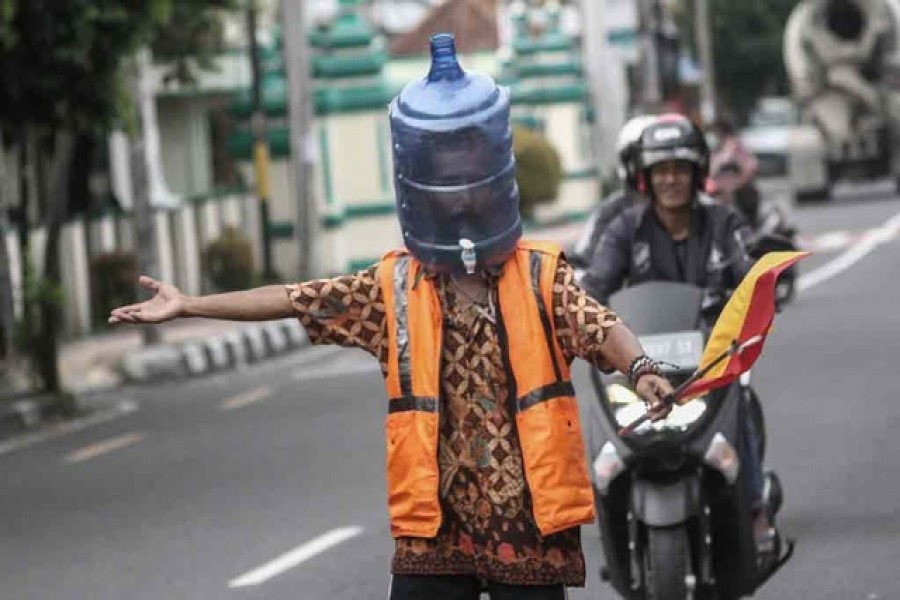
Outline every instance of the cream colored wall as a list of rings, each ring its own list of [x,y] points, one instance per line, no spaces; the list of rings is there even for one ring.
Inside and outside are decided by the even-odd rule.
[[[559,153],[563,166],[564,172],[580,171],[591,167],[591,156],[584,151],[582,140],[582,131],[585,125],[582,119],[583,105],[575,103],[567,103],[542,106],[536,112],[544,122],[544,133],[554,145]]]
[[[335,228],[331,229],[322,229],[319,238],[319,245],[318,249],[320,258],[319,274],[323,276],[328,276],[345,273],[349,262],[347,245],[344,243],[345,239],[345,233],[342,228]]]
[[[597,177],[569,179],[563,181],[561,185],[558,198],[554,205],[559,214],[583,213],[591,210],[596,207],[600,196],[600,186]]]
[[[335,200],[345,205],[365,205],[384,199],[378,151],[379,147],[378,127],[381,114],[372,112],[329,116],[323,122],[327,134],[330,153],[328,162],[331,170],[332,188]]]
[[[353,210],[369,208],[381,209],[394,202],[390,148],[390,136],[386,109],[384,111],[331,115],[319,122],[327,137],[328,158],[319,162],[320,170],[328,166],[332,195],[330,199],[326,198],[325,173],[320,173],[321,206],[323,214],[338,220],[340,224],[322,232],[321,259],[325,272],[345,272],[353,261],[374,260],[386,251],[399,245],[402,241],[395,213],[366,215],[354,214]]]
[[[168,98],[158,100],[158,114],[163,172],[170,189],[176,194],[183,196],[190,196],[208,193],[212,188],[212,166],[209,124],[206,103],[202,98]]]
[[[270,201],[270,222],[284,221],[292,223],[296,230],[297,215],[296,194],[292,193],[295,182],[293,164],[286,160],[281,160],[270,163],[270,183],[272,197]],[[294,238],[273,240],[272,255],[273,265],[277,273],[294,277],[298,271],[299,258],[296,232]]]
[[[347,250],[347,262],[376,259],[389,250],[402,246],[402,238],[398,220],[395,214],[387,214],[353,219],[345,221],[343,233]]]

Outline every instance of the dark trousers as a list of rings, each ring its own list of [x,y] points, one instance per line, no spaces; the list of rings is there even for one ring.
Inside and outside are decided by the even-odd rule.
[[[387,600],[479,600],[483,589],[482,583],[477,577],[448,575],[444,576],[410,575],[393,575]],[[522,586],[487,583],[486,590],[491,600],[565,600],[567,597],[564,585],[538,586]]]
[[[745,415],[738,426],[743,428],[742,443],[738,444],[737,451],[741,466],[741,475],[745,480],[750,496],[751,508],[755,511],[762,508],[763,498],[764,477],[762,468],[761,443],[754,424],[749,415]]]

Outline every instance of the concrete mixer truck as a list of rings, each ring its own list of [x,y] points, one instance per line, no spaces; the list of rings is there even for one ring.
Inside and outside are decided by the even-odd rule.
[[[789,144],[788,173],[794,193],[799,200],[828,198],[836,181],[844,179],[869,180],[889,177],[900,186],[900,35],[900,0],[803,0],[795,7],[786,24],[783,43],[784,60],[794,99],[799,109],[801,123],[794,130]]]

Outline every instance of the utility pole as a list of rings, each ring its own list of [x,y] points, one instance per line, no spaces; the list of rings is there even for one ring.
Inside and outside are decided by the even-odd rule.
[[[592,132],[595,163],[600,182],[615,169],[616,157],[612,142],[616,137],[626,118],[628,84],[623,63],[615,54],[608,40],[607,4],[605,0],[581,0],[582,30],[582,55],[595,119]]]
[[[709,10],[709,0],[695,0],[695,37],[697,41],[697,51],[703,73],[703,78],[701,90],[701,115],[705,125],[715,122],[716,114],[716,104],[715,85],[714,62],[712,54],[712,46]]]
[[[14,341],[15,315],[12,277],[10,271],[10,258],[7,250],[6,233],[9,226],[7,212],[11,204],[9,197],[9,181],[6,171],[6,157],[4,152],[0,149],[0,329],[2,329],[2,340],[0,340],[0,356],[7,364],[11,364],[15,353]],[[0,145],[5,141],[0,133]]]
[[[313,185],[314,167],[316,158],[312,127],[313,121],[313,88],[307,26],[307,2],[303,0],[282,0],[282,10],[284,33],[284,57],[288,78],[288,95],[290,144],[295,188],[297,196],[297,234],[299,241],[298,276],[304,280],[316,274],[316,241],[318,237],[318,213],[315,202]]]
[[[134,77],[134,97],[137,102],[139,116],[137,130],[132,136],[130,156],[133,196],[133,213],[132,217],[139,271],[154,277],[158,276],[158,252],[155,228],[150,202],[147,156],[145,151],[146,119],[148,112],[147,104],[155,102],[148,77],[151,60],[149,50],[145,48],[138,52]],[[142,327],[141,332],[144,345],[152,345],[161,342],[160,330],[155,327]]]
[[[662,103],[661,80],[660,73],[658,41],[661,17],[661,8],[658,0],[639,0],[641,10],[640,17],[642,50],[641,55],[642,73],[643,77],[642,102],[645,111],[651,111],[659,109]]]
[[[262,232],[263,270],[264,278],[268,281],[274,279],[272,260],[269,202],[271,195],[269,180],[269,167],[270,159],[267,138],[266,115],[262,100],[262,78],[257,35],[257,9],[255,0],[250,0],[247,10],[247,32],[250,54],[252,82],[252,101],[253,113],[251,117],[251,129],[254,139],[253,149],[255,186],[258,199]]]

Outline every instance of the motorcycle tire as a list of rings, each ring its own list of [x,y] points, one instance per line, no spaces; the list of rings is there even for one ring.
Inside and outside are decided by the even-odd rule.
[[[690,542],[687,530],[684,524],[672,527],[647,527],[647,543],[644,554],[644,586],[646,600],[683,600],[688,597],[686,577],[690,571]]]

